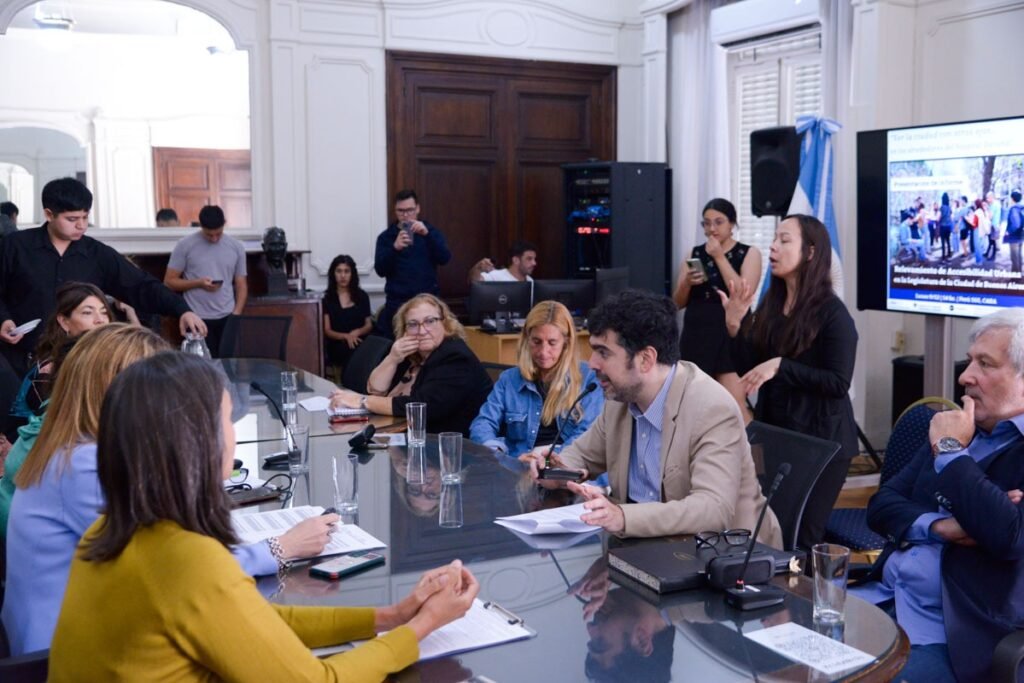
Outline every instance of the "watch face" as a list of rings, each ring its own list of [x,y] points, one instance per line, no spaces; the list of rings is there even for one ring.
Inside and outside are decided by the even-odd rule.
[[[943,437],[937,443],[939,453],[944,453],[955,452],[963,449],[964,447],[962,443],[955,438],[951,437]]]

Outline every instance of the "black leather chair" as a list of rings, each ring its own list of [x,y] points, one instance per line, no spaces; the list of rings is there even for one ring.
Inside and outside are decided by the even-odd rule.
[[[292,321],[290,317],[280,316],[243,316],[230,316],[225,325],[220,344],[219,353],[220,358],[268,358],[286,361],[288,335]]]
[[[784,550],[794,550],[805,507],[811,492],[825,468],[838,453],[841,447],[838,443],[806,435],[793,431],[753,421],[746,428],[753,458],[762,488],[766,495],[781,465],[788,462],[791,466],[790,474],[784,478],[770,504],[782,529]]]
[[[353,352],[347,364],[344,368],[341,379],[343,387],[359,393],[366,393],[368,380],[371,373],[387,355],[392,345],[392,341],[381,336],[371,335],[363,339]]]
[[[48,660],[49,650],[43,650],[16,657],[11,657],[9,643],[6,632],[1,622],[0,625],[0,681],[7,683],[45,683],[48,676]]]
[[[488,374],[493,384],[497,382],[500,375],[506,370],[516,366],[488,362],[480,362]]]

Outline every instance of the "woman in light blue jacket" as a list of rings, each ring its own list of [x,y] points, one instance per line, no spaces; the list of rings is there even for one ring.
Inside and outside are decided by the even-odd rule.
[[[534,306],[525,320],[518,351],[518,366],[502,373],[470,428],[471,440],[515,457],[536,447],[552,444],[564,424],[564,429],[560,445],[568,444],[584,432],[601,412],[604,399],[601,390],[591,391],[573,408],[575,400],[591,382],[596,382],[595,374],[586,364],[578,360],[576,333],[571,314],[565,306],[555,301],[543,301]]]

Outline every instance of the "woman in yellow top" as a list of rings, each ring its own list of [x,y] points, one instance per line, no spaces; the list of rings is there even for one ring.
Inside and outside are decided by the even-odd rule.
[[[107,510],[86,532],[74,561],[50,653],[49,680],[160,681],[253,680],[376,681],[417,661],[417,642],[435,629],[463,615],[480,589],[474,577],[457,562],[426,573],[412,593],[398,604],[382,608],[287,607],[268,604],[228,550],[237,544],[221,482],[231,473],[235,442],[230,400],[219,374],[202,359],[178,352],[164,352],[130,366],[110,385],[100,416],[97,468]],[[312,655],[309,648],[371,637],[384,629],[390,632],[350,651],[321,660]],[[152,387],[161,387],[161,400],[153,400]]]

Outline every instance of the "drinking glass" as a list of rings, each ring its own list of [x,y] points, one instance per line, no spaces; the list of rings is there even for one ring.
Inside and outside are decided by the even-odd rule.
[[[285,371],[281,373],[282,407],[285,412],[292,411],[296,411],[297,407],[298,379],[296,371]]]
[[[350,514],[358,511],[358,463],[356,459],[347,455],[338,455],[333,459],[334,499],[334,507],[339,514]]]
[[[459,528],[463,526],[463,513],[462,490],[461,484],[443,484],[440,498],[439,519],[439,526],[443,528]]]
[[[426,476],[425,447],[421,445],[417,446],[410,445],[407,450],[407,457],[406,480],[409,485],[424,485]]]
[[[849,547],[826,543],[812,546],[813,594],[813,621],[824,624],[843,621],[847,588],[850,553]]]
[[[461,481],[461,468],[463,435],[459,432],[443,432],[438,435],[440,456],[441,478],[443,484],[453,484]]]
[[[289,472],[293,475],[309,473],[309,425],[290,425],[286,431],[286,444],[288,451]]]
[[[199,334],[191,332],[186,332],[181,347],[182,352],[198,356],[202,358],[211,359],[212,356],[206,344],[203,336]]]
[[[418,402],[406,404],[407,434],[407,438],[408,446],[423,446],[426,442],[426,403]]]

